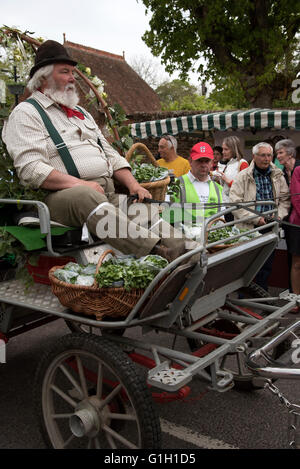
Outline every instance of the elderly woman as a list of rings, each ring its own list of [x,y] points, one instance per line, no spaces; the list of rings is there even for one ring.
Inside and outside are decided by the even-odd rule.
[[[293,141],[289,139],[279,141],[275,146],[278,162],[284,166],[283,172],[287,183],[290,188],[291,198],[291,211],[289,217],[289,222],[299,226],[299,227],[285,225],[285,233],[289,258],[288,260],[290,269],[290,288],[292,292],[298,294],[300,293],[300,196],[294,195],[300,192],[300,160],[296,159],[296,149]]]
[[[293,141],[289,139],[283,139],[285,140],[278,141],[275,146],[276,155],[278,160],[280,164],[284,166],[283,170],[286,181],[289,187],[290,186],[292,175],[295,168],[300,165],[300,160],[296,158],[296,150],[295,145]]]

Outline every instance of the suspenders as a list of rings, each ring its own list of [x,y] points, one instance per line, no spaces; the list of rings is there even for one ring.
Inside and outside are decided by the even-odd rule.
[[[80,176],[72,157],[65,143],[55,127],[47,114],[37,101],[30,98],[25,101],[33,105],[39,113],[48,132],[55,145],[60,156],[66,169],[68,174],[78,178],[80,178]],[[100,147],[104,151],[100,138],[99,137],[97,142]],[[84,114],[80,107],[77,108]]]

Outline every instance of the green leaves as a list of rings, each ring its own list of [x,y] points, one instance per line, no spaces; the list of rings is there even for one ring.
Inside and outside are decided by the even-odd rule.
[[[116,103],[114,106],[109,108],[110,113],[113,119],[107,120],[108,127],[111,129],[111,133],[113,134],[112,129],[115,127],[117,130],[121,140],[114,140],[112,144],[117,150],[121,150],[123,154],[129,150],[133,144],[133,140],[130,134],[130,127],[125,123],[127,119],[126,114],[122,107]]]
[[[297,49],[300,25],[300,3],[287,0],[256,1],[248,0],[241,2],[234,0],[216,0],[212,3],[201,0],[167,0],[163,2],[155,0],[142,0],[151,14],[150,29],[144,34],[143,39],[154,55],[159,55],[168,72],[180,71],[183,78],[192,68],[197,69],[202,80],[208,80],[217,87],[219,78],[234,80],[239,83],[248,105],[265,106],[267,94],[270,104],[273,98],[277,98],[282,89],[277,80],[279,72],[277,67],[282,61],[286,62],[284,69],[288,87],[296,76],[299,68],[299,60]],[[292,55],[292,60],[284,60]]]
[[[23,186],[20,182],[15,170],[12,159],[10,157],[7,152],[4,142],[0,138],[0,198],[22,199],[31,200],[38,200],[43,201],[48,193],[47,191],[40,189],[39,190],[33,189],[29,186]]]
[[[180,195],[180,180],[178,179],[173,179],[168,186],[167,194],[170,196],[170,200],[171,202],[175,202],[176,199],[179,199]]]
[[[164,268],[168,263],[166,259],[153,255],[149,255],[144,258],[136,260],[133,258],[123,260],[114,258],[104,262],[100,267],[98,273],[95,277],[97,281],[99,288],[107,287],[122,286],[128,291],[132,289],[145,289],[151,282],[162,268]]]
[[[215,230],[208,233],[208,237],[207,241],[208,243],[212,243],[218,241],[220,241],[227,238],[231,236],[236,233],[232,233],[232,228],[228,227],[223,227],[225,228],[220,228]],[[231,244],[239,241],[237,240],[229,240],[231,241],[227,241],[226,244]]]
[[[154,165],[145,163],[140,164],[136,163],[134,163],[130,166],[132,166],[132,173],[135,178],[139,183],[144,182],[151,182],[163,179],[167,177],[168,175],[168,171],[166,168],[160,167],[155,167]]]

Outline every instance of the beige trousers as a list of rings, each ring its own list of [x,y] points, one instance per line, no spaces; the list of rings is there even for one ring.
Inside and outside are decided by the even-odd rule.
[[[130,206],[127,196],[115,193],[113,182],[111,178],[102,177],[95,180],[103,187],[105,194],[101,194],[87,186],[79,186],[50,193],[45,201],[49,208],[52,220],[69,226],[80,227],[87,222],[88,229],[94,235],[100,238],[125,254],[133,254],[139,257],[149,254],[153,248],[159,241],[167,247],[176,247],[186,243],[181,233],[174,229],[166,222],[159,217],[158,208],[155,204],[134,204]],[[141,211],[138,218],[138,225],[135,221],[140,206]],[[135,214],[128,214],[131,208]],[[94,214],[90,214],[99,206]]]

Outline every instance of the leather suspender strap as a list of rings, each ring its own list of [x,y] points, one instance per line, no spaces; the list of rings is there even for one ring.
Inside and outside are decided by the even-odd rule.
[[[78,171],[71,155],[65,143],[62,139],[60,135],[47,114],[37,101],[31,98],[30,98],[25,101],[33,105],[36,108],[40,115],[48,132],[56,147],[59,154],[68,173],[68,174],[78,178],[80,178]]]

